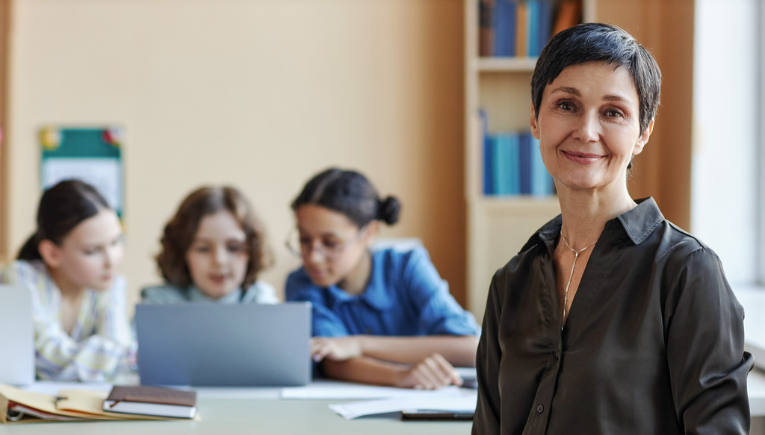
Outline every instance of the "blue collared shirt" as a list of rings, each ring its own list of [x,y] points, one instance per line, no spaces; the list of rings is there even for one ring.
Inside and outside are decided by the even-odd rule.
[[[353,296],[336,286],[322,288],[314,285],[302,267],[289,275],[286,285],[286,300],[291,301],[309,301],[313,304],[312,335],[329,337],[353,335],[412,336],[439,335],[477,335],[479,329],[473,315],[461,308],[449,292],[447,283],[441,279],[423,247],[407,251],[398,251],[394,249],[385,249],[372,253],[372,269],[368,286],[362,294]]]

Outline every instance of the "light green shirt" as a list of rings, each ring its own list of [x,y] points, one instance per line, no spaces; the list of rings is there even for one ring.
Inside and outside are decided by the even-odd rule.
[[[193,285],[185,289],[170,285],[155,286],[144,288],[141,293],[143,303],[162,304],[174,304],[192,302],[199,302],[232,304],[241,303],[248,304],[252,303],[259,304],[275,304],[280,302],[275,293],[274,287],[267,283],[262,281],[257,281],[247,290],[243,296],[241,290],[235,290],[219,299],[215,300],[202,293],[197,287]]]

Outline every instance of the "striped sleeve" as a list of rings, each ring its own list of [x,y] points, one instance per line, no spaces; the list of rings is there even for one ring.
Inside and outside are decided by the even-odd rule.
[[[89,292],[83,298],[95,298],[93,304],[82,304],[81,311],[88,305],[92,308],[80,315],[78,321],[83,328],[80,341],[76,340],[64,331],[58,320],[59,300],[58,290],[47,277],[43,267],[37,267],[21,260],[10,264],[3,275],[5,282],[25,286],[32,292],[36,355],[36,370],[38,378],[56,380],[109,381],[130,368],[131,356],[134,360],[134,351],[135,347],[132,343],[126,312],[125,284],[123,279],[117,278],[112,289],[102,292]]]

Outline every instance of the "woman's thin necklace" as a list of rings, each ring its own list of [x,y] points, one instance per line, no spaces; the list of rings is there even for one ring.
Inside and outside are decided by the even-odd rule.
[[[572,249],[568,243],[561,230],[561,236],[567,248],[575,254],[575,257],[564,293],[564,298],[563,313],[561,327],[562,332],[565,323],[566,315],[566,310],[568,294],[569,288],[573,275],[576,263],[580,253],[597,243],[597,240],[591,244],[579,250]]]

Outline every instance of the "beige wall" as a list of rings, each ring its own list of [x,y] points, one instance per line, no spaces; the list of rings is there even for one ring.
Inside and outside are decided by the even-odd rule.
[[[288,205],[308,176],[330,165],[357,168],[368,174],[383,194],[398,193],[404,204],[402,222],[382,235],[420,237],[460,302],[464,300],[465,236],[462,149],[462,0],[14,0],[10,66],[8,227],[10,251],[14,253],[33,229],[36,204],[39,197],[39,152],[35,134],[41,125],[121,125],[125,128],[126,208],[127,245],[125,267],[134,300],[140,286],[158,281],[153,260],[161,228],[186,192],[204,183],[227,183],[240,187],[253,201],[265,224],[277,257],[277,266],[262,276],[281,291],[286,273],[299,264],[283,247],[282,240],[293,223]]]

